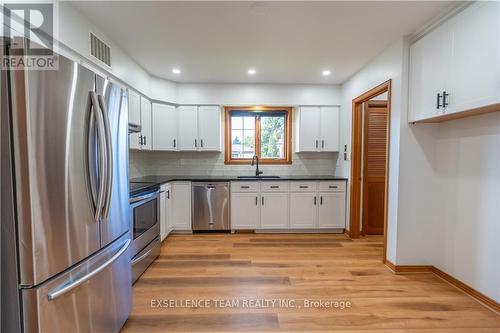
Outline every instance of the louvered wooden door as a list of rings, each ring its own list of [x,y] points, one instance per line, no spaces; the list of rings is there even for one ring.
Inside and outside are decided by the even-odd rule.
[[[362,210],[362,234],[369,235],[382,235],[384,231],[385,184],[386,169],[387,133],[387,101],[369,101],[363,105],[363,176],[362,191],[363,195]]]

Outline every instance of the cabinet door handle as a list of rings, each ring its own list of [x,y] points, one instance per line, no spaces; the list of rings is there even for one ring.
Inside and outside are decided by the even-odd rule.
[[[257,207],[258,203],[258,198],[256,195],[255,200],[255,204]]]
[[[170,199],[170,190],[167,190],[166,193],[166,198],[169,199]]]
[[[176,148],[176,139],[173,139],[173,148]]]
[[[142,139],[142,135],[140,135],[139,138],[139,145],[142,145],[143,143]]]
[[[437,93],[436,107],[438,110],[441,106],[441,97],[442,97],[440,93]]]
[[[265,201],[264,198],[264,197],[261,198],[262,204],[263,206]]]
[[[194,146],[197,147],[197,139],[194,139]]]
[[[202,149],[204,147],[204,143],[203,139],[200,140],[201,144]]]
[[[318,197],[314,196],[314,205],[317,205],[317,198]]]
[[[321,144],[322,148],[324,148],[325,144],[324,146],[324,140],[322,140],[322,146]]]
[[[317,149],[319,145],[318,144],[318,140],[316,140],[315,145]]]
[[[443,105],[442,103],[443,108],[447,107],[448,106],[447,97],[450,95],[445,91],[443,91]]]
[[[143,137],[144,141],[144,145],[148,144],[146,142],[146,136]]]
[[[323,198],[324,197],[320,196],[320,205],[324,204],[323,203]]]

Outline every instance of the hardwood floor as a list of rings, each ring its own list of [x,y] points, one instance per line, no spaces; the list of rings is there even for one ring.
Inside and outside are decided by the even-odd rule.
[[[346,235],[315,234],[197,234],[197,235],[171,235],[163,244],[160,256],[133,287],[133,312],[121,332],[211,332],[250,331],[255,332],[280,331],[393,332],[454,332],[500,332],[500,316],[431,273],[395,275],[381,262],[383,238],[378,236],[351,240]],[[351,307],[323,307],[305,307],[304,300],[343,301],[344,306],[350,301]],[[259,308],[252,307],[259,300],[264,305],[265,300],[283,300],[289,303]],[[186,303],[167,308],[169,300]],[[198,299],[198,307],[190,307],[186,302]],[[217,300],[233,302],[234,307],[221,307],[226,304]]]

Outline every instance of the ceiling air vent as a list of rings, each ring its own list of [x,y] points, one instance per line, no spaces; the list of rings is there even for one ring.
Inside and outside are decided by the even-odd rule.
[[[92,33],[90,33],[90,51],[91,55],[99,60],[103,63],[110,67],[111,67],[111,51],[110,47]]]

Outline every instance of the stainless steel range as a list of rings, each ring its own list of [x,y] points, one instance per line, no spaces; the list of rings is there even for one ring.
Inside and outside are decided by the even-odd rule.
[[[159,186],[151,183],[130,183],[131,234],[133,240],[132,247],[132,282],[135,282],[147,268],[159,255],[161,246],[160,237],[160,228],[159,213],[160,209],[159,190]]]

